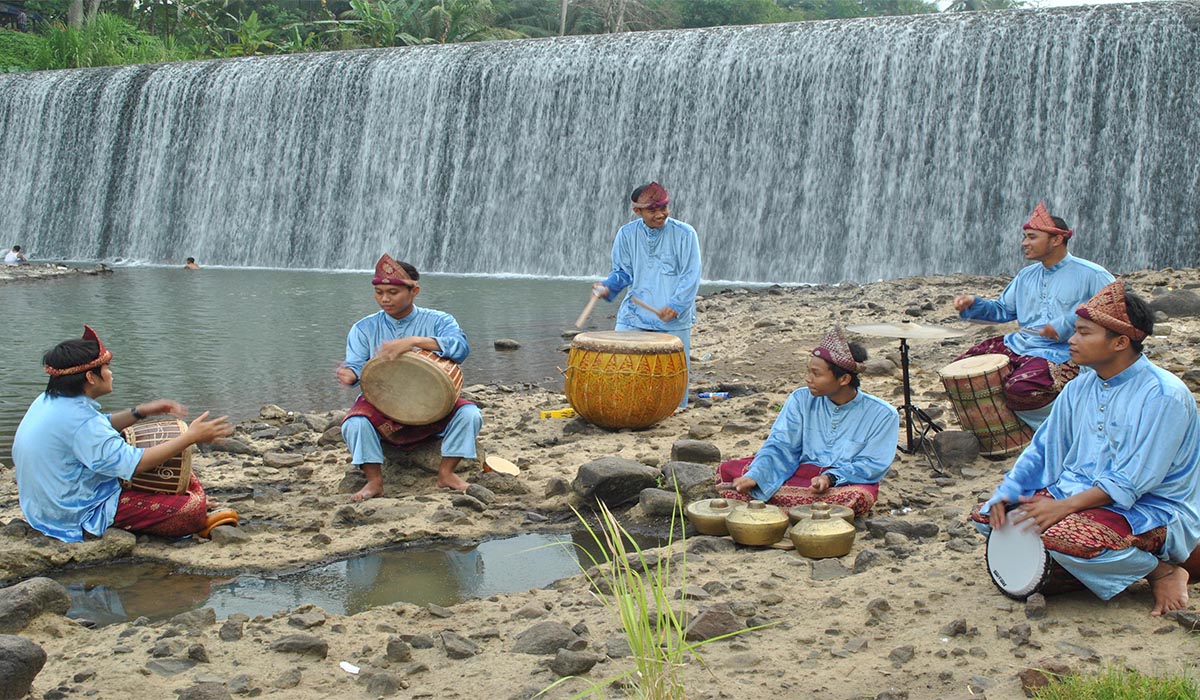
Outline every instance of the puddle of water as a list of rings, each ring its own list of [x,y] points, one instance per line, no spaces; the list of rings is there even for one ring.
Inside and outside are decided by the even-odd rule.
[[[237,612],[254,618],[311,603],[332,614],[349,615],[397,602],[448,606],[467,600],[544,587],[560,579],[580,573],[580,547],[596,556],[596,546],[587,532],[528,534],[487,541],[471,547],[387,550],[281,576],[250,574],[223,577],[179,572],[164,564],[120,564],[65,572],[53,578],[68,588],[72,603],[67,615],[105,625],[146,617],[153,621],[202,607],[213,607],[219,620]],[[634,538],[642,548],[663,544],[651,539]],[[590,566],[591,559],[584,555],[585,566]]]

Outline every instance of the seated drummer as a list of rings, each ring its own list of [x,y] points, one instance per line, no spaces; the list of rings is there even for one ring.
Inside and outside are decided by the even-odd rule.
[[[337,379],[347,387],[357,384],[364,365],[374,357],[394,359],[418,347],[458,363],[464,362],[470,352],[466,337],[453,316],[443,312],[414,306],[414,301],[420,292],[419,273],[415,267],[385,254],[377,262],[373,280],[375,300],[382,310],[355,323],[348,334],[345,362],[337,369]],[[438,467],[436,485],[464,492],[469,484],[454,472],[462,458],[476,458],[476,439],[482,425],[481,411],[471,402],[459,398],[451,414],[431,425],[413,426],[397,424],[373,406],[361,394],[342,423],[342,431],[354,464],[362,470],[368,483],[351,497],[355,502],[377,497],[384,493],[382,472],[383,454],[381,438],[394,445],[410,448],[424,441],[440,437],[442,458]]]
[[[112,356],[92,329],[86,326],[83,338],[64,341],[43,355],[44,371],[50,375],[45,392],[36,398],[18,426],[13,442],[12,452],[21,510],[31,526],[44,534],[66,542],[80,542],[87,536],[101,536],[108,527],[169,537],[179,537],[211,529],[205,492],[194,474],[184,494],[153,493],[122,487],[121,482],[164,463],[192,445],[230,435],[233,429],[224,416],[212,420],[205,411],[178,437],[145,449],[128,445],[120,432],[143,418],[158,414],[186,415],[187,410],[177,402],[159,399],[108,415],[100,413],[98,399],[113,390]],[[214,517],[227,517],[232,512],[213,513]]]
[[[837,325],[812,352],[808,367],[806,386],[793,392],[786,401],[766,441],[754,457],[725,462],[719,466],[716,489],[723,497],[744,500],[755,499],[786,507],[822,501],[847,506],[858,516],[869,512],[878,497],[878,485],[894,460],[899,426],[898,412],[890,404],[859,389],[859,376],[868,353],[861,345],[848,343],[843,329]]]
[[[1115,279],[1102,266],[1068,254],[1067,245],[1074,233],[1063,219],[1049,214],[1043,202],[1039,202],[1030,218],[1023,226],[1022,250],[1026,259],[1037,262],[1019,271],[995,302],[967,294],[954,297],[954,305],[963,319],[996,322],[1018,321],[1019,331],[988,339],[971,348],[957,359],[982,354],[1004,354],[1010,359],[1011,374],[1003,381],[1007,407],[1035,429],[1049,412],[1049,406],[1065,384],[1079,374],[1078,366],[1070,362],[1067,344],[1074,327],[1074,309]]]
[[[1200,539],[1200,425],[1195,398],[1181,380],[1149,361],[1142,353],[1142,341],[1153,332],[1153,314],[1142,299],[1128,292],[1119,280],[1105,287],[1077,311],[1076,329],[1069,342],[1071,359],[1090,369],[1068,384],[1032,440],[991,497],[971,514],[981,533],[1008,523],[1037,527],[1053,560],[1105,601],[1142,578],[1149,579],[1154,599],[1153,616],[1187,607],[1190,558]]]

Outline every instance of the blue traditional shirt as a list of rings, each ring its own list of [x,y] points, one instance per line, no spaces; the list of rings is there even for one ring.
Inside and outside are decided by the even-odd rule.
[[[441,349],[435,354],[460,364],[465,361],[470,351],[466,337],[453,316],[444,312],[414,306],[410,314],[403,319],[397,320],[382,310],[356,322],[350,330],[347,339],[345,366],[353,370],[360,377],[363,366],[373,357],[380,346],[386,342],[412,336],[431,337],[437,340]]]
[[[897,409],[882,400],[861,390],[846,404],[839,406],[825,396],[814,397],[808,388],[802,386],[789,396],[773,426],[769,436],[755,456],[746,474],[758,483],[750,492],[754,498],[766,501],[794,474],[801,463],[829,467],[823,473],[832,474],[839,484],[875,484],[883,479],[894,459],[898,436],[899,420]]]
[[[110,418],[99,411],[99,403],[87,396],[57,397],[43,394],[33,401],[14,435],[12,452],[21,509],[28,523],[40,532],[66,542],[81,542],[85,532],[100,536],[112,523],[117,511],[121,487],[118,479],[130,479],[145,450],[129,445],[111,423]]]
[[[1164,525],[1169,529],[1163,554],[1171,561],[1184,562],[1200,540],[1200,420],[1195,399],[1181,380],[1142,357],[1108,381],[1091,371],[1084,372],[1065,386],[1049,415],[982,510],[986,513],[992,504],[1004,500],[1012,504],[1044,487],[1057,499],[1066,498],[1098,486],[1114,501],[1107,509],[1124,516],[1136,535]]]
[[[1048,268],[1040,263],[1029,265],[1019,271],[996,301],[977,298],[972,306],[960,312],[960,318],[1002,323],[1017,320],[1023,330],[1007,334],[1004,338],[1004,345],[1018,355],[1035,356],[1060,364],[1069,360],[1068,338],[1074,333],[1075,309],[1096,294],[1102,288],[1115,280],[1102,266],[1068,254],[1058,263]],[[1048,324],[1058,333],[1058,341],[1035,333]]]
[[[695,322],[695,298],[699,288],[701,269],[701,258],[697,234],[690,225],[669,217],[660,229],[649,228],[640,218],[619,228],[612,250],[612,271],[603,282],[610,292],[605,301],[611,301],[627,287],[630,291],[618,309],[617,322],[632,327],[655,331],[677,331],[690,328]],[[657,309],[670,305],[679,316],[665,323],[655,314],[634,304],[631,295]]]

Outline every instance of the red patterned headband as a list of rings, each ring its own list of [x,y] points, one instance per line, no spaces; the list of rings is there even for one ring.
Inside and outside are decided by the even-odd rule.
[[[1122,280],[1117,280],[1103,288],[1083,305],[1076,309],[1076,314],[1109,330],[1139,342],[1147,337],[1146,333],[1132,325],[1125,300],[1125,290]]]
[[[92,370],[110,362],[113,354],[106,348],[93,329],[86,325],[82,340],[95,340],[98,345],[98,355],[96,359],[84,364],[61,369],[52,367],[44,364],[44,371],[52,377],[57,377],[81,373]]]
[[[418,284],[411,278],[402,265],[389,255],[385,253],[376,263],[374,276],[372,281],[372,285],[388,285],[405,286],[411,289]]]
[[[1073,235],[1073,229],[1061,229],[1056,225],[1043,202],[1039,201],[1030,218],[1023,226],[1023,230],[1035,230],[1051,234],[1063,235],[1064,240],[1070,239]]]
[[[658,182],[652,182],[644,188],[637,199],[634,203],[634,208],[641,209],[655,209],[667,206],[670,200],[667,192]]]
[[[865,364],[854,360],[844,329],[839,325],[835,325],[833,329],[824,337],[819,345],[812,350],[812,355],[820,358],[849,372],[857,374],[865,371]]]

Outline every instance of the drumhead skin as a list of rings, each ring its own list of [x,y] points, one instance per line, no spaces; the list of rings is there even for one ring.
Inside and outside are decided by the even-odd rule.
[[[938,372],[944,378],[962,378],[983,375],[994,371],[1009,364],[1009,359],[1004,354],[985,354],[963,358],[951,363]]]
[[[362,394],[373,406],[397,422],[408,425],[427,425],[443,418],[452,410],[461,388],[461,372],[456,364],[433,355],[431,360],[426,354],[414,351],[405,353],[397,359],[387,360],[375,357],[364,366],[361,378]],[[453,374],[457,374],[458,385],[454,382]]]
[[[490,471],[515,476],[520,474],[520,468],[510,461],[501,457],[494,455],[488,455],[485,460],[485,471]]]
[[[619,352],[625,354],[653,354],[677,352],[683,352],[683,344],[680,339],[670,334],[644,331],[599,331],[576,334],[571,344],[573,348],[605,352]]]
[[[997,588],[1006,596],[1022,601],[1041,589],[1045,583],[1050,567],[1050,557],[1035,527],[1024,527],[1025,523],[1015,525],[1006,522],[1005,527],[992,529],[987,539],[986,557],[989,574]]]

